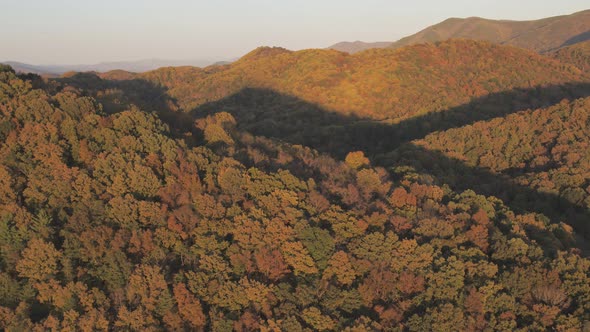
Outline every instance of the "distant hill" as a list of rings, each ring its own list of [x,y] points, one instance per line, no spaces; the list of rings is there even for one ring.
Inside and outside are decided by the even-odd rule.
[[[353,42],[341,42],[328,47],[328,49],[339,50],[337,51],[346,52],[352,54],[368,49],[377,48],[385,48],[390,46],[393,42],[374,42],[370,43],[359,41]]]
[[[48,76],[58,76],[61,74],[59,71],[55,71],[45,66],[39,66],[23,63],[12,61],[7,61],[2,63],[10,66],[18,73],[29,73]]]
[[[402,39],[392,44],[390,48],[399,48],[408,45],[429,42],[434,42],[454,38],[483,40],[501,44],[511,45],[532,50],[543,53],[590,39],[590,9],[569,15],[552,17],[539,20],[525,21],[492,20],[476,17],[463,19],[459,18],[451,18],[423,30],[411,36]]]
[[[219,59],[206,59],[184,60],[150,59],[134,61],[107,62],[89,65],[34,65],[12,61],[2,62],[11,66],[14,70],[18,72],[40,74],[38,75],[58,76],[68,72],[106,72],[116,70],[120,70],[138,73],[149,71],[164,67],[191,66],[200,67],[204,67],[215,64],[228,63],[230,61],[219,61]]]

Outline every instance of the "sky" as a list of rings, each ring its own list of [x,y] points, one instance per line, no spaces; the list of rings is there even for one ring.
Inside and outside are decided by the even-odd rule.
[[[563,0],[559,1],[537,0],[385,0],[190,0],[0,0],[2,15],[0,22],[0,60],[10,60],[36,64],[89,64],[112,61],[131,61],[150,58],[169,59],[202,59],[225,60],[238,57],[259,46],[279,46],[294,50],[306,48],[324,48],[341,41],[394,41],[450,17],[465,17],[476,16],[494,19],[526,20],[568,14],[590,8],[589,0]]]

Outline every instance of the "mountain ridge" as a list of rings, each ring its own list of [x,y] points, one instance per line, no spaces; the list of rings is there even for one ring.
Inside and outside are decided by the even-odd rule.
[[[489,41],[501,44],[506,44],[529,49],[542,53],[550,52],[563,47],[590,39],[590,9],[566,15],[562,15],[532,20],[491,19],[475,16],[463,18],[451,17],[433,25],[427,27],[414,34],[402,38],[396,41],[375,43],[359,41],[351,42],[340,42],[328,47],[328,49],[334,49],[352,54],[374,48],[398,48],[414,44],[460,38]],[[563,24],[565,22],[566,27],[561,26],[551,30],[549,26]],[[548,36],[549,40],[542,40],[541,36]],[[582,27],[575,27],[577,22]],[[553,36],[556,32],[558,36]]]
[[[58,76],[68,72],[105,72],[115,70],[121,70],[138,73],[149,71],[164,67],[176,67],[185,66],[204,67],[217,64],[221,65],[232,61],[226,60],[210,59],[178,60],[151,58],[153,59],[144,59],[133,61],[123,61],[103,62],[95,64],[65,65],[36,65],[15,61],[5,61],[0,63],[8,64],[18,72],[29,73],[52,76]]]
[[[457,18],[451,18],[424,29],[415,34],[403,38],[390,45],[391,48],[398,48],[412,44],[418,43],[439,41],[451,38],[462,38],[483,40],[530,49],[540,53],[544,53],[578,42],[590,39],[590,10],[585,10],[576,13],[545,18],[537,20],[518,21],[514,20],[496,20],[477,17],[471,17],[463,19]]]
[[[167,88],[170,95],[176,99],[184,110],[188,111],[206,102],[214,101],[246,87],[272,88],[280,92],[301,97],[310,102],[317,103],[327,108],[367,115],[373,118],[403,119],[417,113],[441,109],[450,105],[456,96],[465,95],[460,89],[466,89],[472,97],[510,87],[527,87],[540,84],[583,80],[581,71],[573,66],[564,65],[558,61],[523,49],[484,42],[465,40],[452,40],[434,44],[420,44],[401,49],[373,49],[351,55],[339,51],[315,49],[296,51],[290,51],[279,48],[258,48],[230,65],[207,69],[166,68],[135,75],[136,79],[144,79]],[[446,90],[449,96],[440,95],[436,101],[419,96]],[[466,73],[483,70],[478,76],[472,77]],[[109,72],[100,76],[106,79],[112,78]],[[511,61],[524,67],[507,64]],[[420,85],[421,91],[412,88]]]

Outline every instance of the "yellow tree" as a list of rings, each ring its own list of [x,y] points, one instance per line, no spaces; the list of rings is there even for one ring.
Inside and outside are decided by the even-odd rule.
[[[281,249],[286,262],[293,267],[295,275],[306,274],[313,274],[318,272],[316,265],[306,248],[305,248],[301,242],[288,242],[282,245]]]
[[[355,279],[357,274],[346,252],[342,251],[338,251],[330,258],[328,262],[328,266],[324,272],[323,277],[325,279],[329,279],[335,276],[338,282],[342,285],[351,285]]]
[[[52,277],[57,271],[61,253],[57,251],[52,243],[48,243],[40,239],[31,239],[22,253],[22,257],[17,264],[16,269],[20,276],[34,280],[45,280]]]

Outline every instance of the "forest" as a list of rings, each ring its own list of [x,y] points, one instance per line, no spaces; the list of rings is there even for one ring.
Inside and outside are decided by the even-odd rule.
[[[560,61],[564,63],[568,63],[574,65],[583,71],[587,72],[590,68],[590,41],[583,42],[577,43],[571,46],[565,47],[552,52],[551,56]]]
[[[545,56],[514,47],[469,40],[453,40],[402,48],[369,50],[352,55],[332,50],[289,51],[278,48],[259,48],[232,64],[202,68],[165,68],[141,74],[118,71],[106,73],[70,73],[54,80],[0,66],[0,327],[4,331],[577,331],[590,327],[590,80],[587,69],[588,47],[576,45]]]

